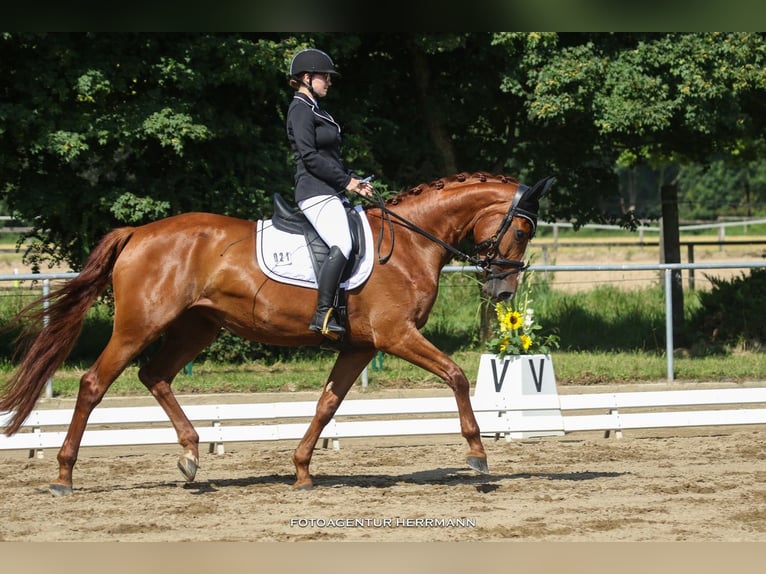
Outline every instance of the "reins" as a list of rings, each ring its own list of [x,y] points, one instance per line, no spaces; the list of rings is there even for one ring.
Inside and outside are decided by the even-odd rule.
[[[381,211],[381,230],[377,241],[378,259],[381,264],[385,264],[393,254],[395,237],[392,218],[398,219],[406,228],[419,234],[444,248],[457,259],[486,270],[491,266],[511,267],[510,270],[498,273],[488,272],[488,278],[501,279],[511,274],[523,271],[528,265],[521,261],[499,258],[499,245],[510,226],[513,217],[518,216],[525,218],[532,224],[532,237],[536,230],[536,214],[518,207],[519,201],[528,187],[524,185],[519,185],[512,202],[497,230],[490,238],[477,245],[473,255],[468,254],[445,242],[387,207],[381,193],[373,191],[373,202]],[[381,256],[382,241],[386,224],[388,224],[391,246],[388,254]],[[479,253],[486,250],[484,256]]]

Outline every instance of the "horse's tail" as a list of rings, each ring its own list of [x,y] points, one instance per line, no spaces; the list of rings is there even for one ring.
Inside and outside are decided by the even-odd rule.
[[[86,312],[111,283],[112,271],[118,257],[133,233],[134,228],[127,227],[114,230],[105,236],[90,255],[80,273],[73,279],[54,291],[47,297],[48,307],[42,305],[44,298],[39,299],[22,309],[10,323],[21,326],[16,355],[22,357],[17,371],[4,385],[0,394],[0,411],[14,411],[4,433],[10,436],[19,429],[32,410],[44,386],[70,353],[82,329]]]

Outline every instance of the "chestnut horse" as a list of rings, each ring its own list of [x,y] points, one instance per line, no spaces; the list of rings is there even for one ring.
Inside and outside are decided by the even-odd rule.
[[[17,370],[4,387],[0,401],[0,411],[14,411],[5,434],[15,433],[32,410],[44,386],[70,352],[80,332],[87,309],[112,283],[114,303],[113,333],[102,353],[82,377],[72,419],[58,455],[59,472],[49,491],[61,496],[72,492],[72,474],[88,418],[114,380],[151,343],[164,335],[160,349],[139,371],[138,376],[170,418],[183,450],[178,466],[187,481],[193,481],[199,465],[198,435],[170,389],[175,376],[225,329],[252,341],[289,346],[322,345],[323,337],[307,328],[315,310],[316,294],[312,289],[276,283],[260,270],[255,257],[255,222],[207,213],[187,213],[140,226],[113,229],[94,249],[78,276],[49,295],[48,320],[40,330],[40,304],[21,312],[18,319],[38,319]],[[463,370],[421,334],[436,298],[441,269],[455,257],[482,267],[485,273],[484,294],[494,300],[513,297],[527,244],[534,235],[540,198],[553,182],[549,177],[529,187],[507,177],[481,173],[458,175],[413,188],[384,203],[367,206],[362,213],[369,219],[379,254],[368,281],[347,293],[348,335],[318,400],[316,413],[292,455],[296,471],[295,488],[312,488],[309,466],[317,440],[357,378],[378,350],[401,358],[440,377],[455,392],[462,435],[468,443],[467,465],[482,473],[488,472],[486,455],[469,398],[469,382]],[[473,239],[477,251],[470,256],[457,248],[466,239]]]

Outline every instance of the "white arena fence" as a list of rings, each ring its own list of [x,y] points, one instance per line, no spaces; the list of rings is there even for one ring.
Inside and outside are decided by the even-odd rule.
[[[618,438],[624,430],[656,428],[721,426],[766,424],[766,388],[705,389],[561,395],[549,394],[484,399],[472,398],[473,407],[483,434],[511,440],[519,436],[541,436],[582,431],[604,431],[607,438],[613,430]],[[450,396],[427,398],[358,399],[344,401],[321,436],[325,448],[331,440],[337,450],[342,438],[460,434],[455,399]],[[302,437],[316,408],[314,401],[264,403],[200,405],[184,406],[184,412],[197,428],[202,444],[208,443],[210,452],[222,454],[226,443],[296,439]],[[161,406],[96,408],[91,415],[81,446],[160,445],[177,443],[177,436]],[[61,447],[73,409],[39,409],[32,412],[19,432],[11,436],[0,435],[0,450],[28,449],[31,456],[43,457],[43,449]],[[10,414],[0,412],[0,426],[6,426]]]

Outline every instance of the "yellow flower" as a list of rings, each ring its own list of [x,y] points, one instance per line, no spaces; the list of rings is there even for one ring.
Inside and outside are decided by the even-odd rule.
[[[516,318],[517,312],[506,309],[502,304],[498,303],[496,306],[496,313],[498,321],[498,324],[501,334],[504,334],[511,330],[519,329],[518,324],[520,317]]]
[[[520,338],[522,347],[525,351],[529,349],[532,344],[532,340],[528,335],[524,334],[522,334]]]
[[[507,317],[508,326],[513,330],[517,330],[521,327],[523,323],[522,316],[518,311],[511,311]]]
[[[498,327],[501,333],[503,333],[508,330],[505,326],[505,321],[506,313],[501,303],[497,303],[495,306],[496,315],[498,323]]]

